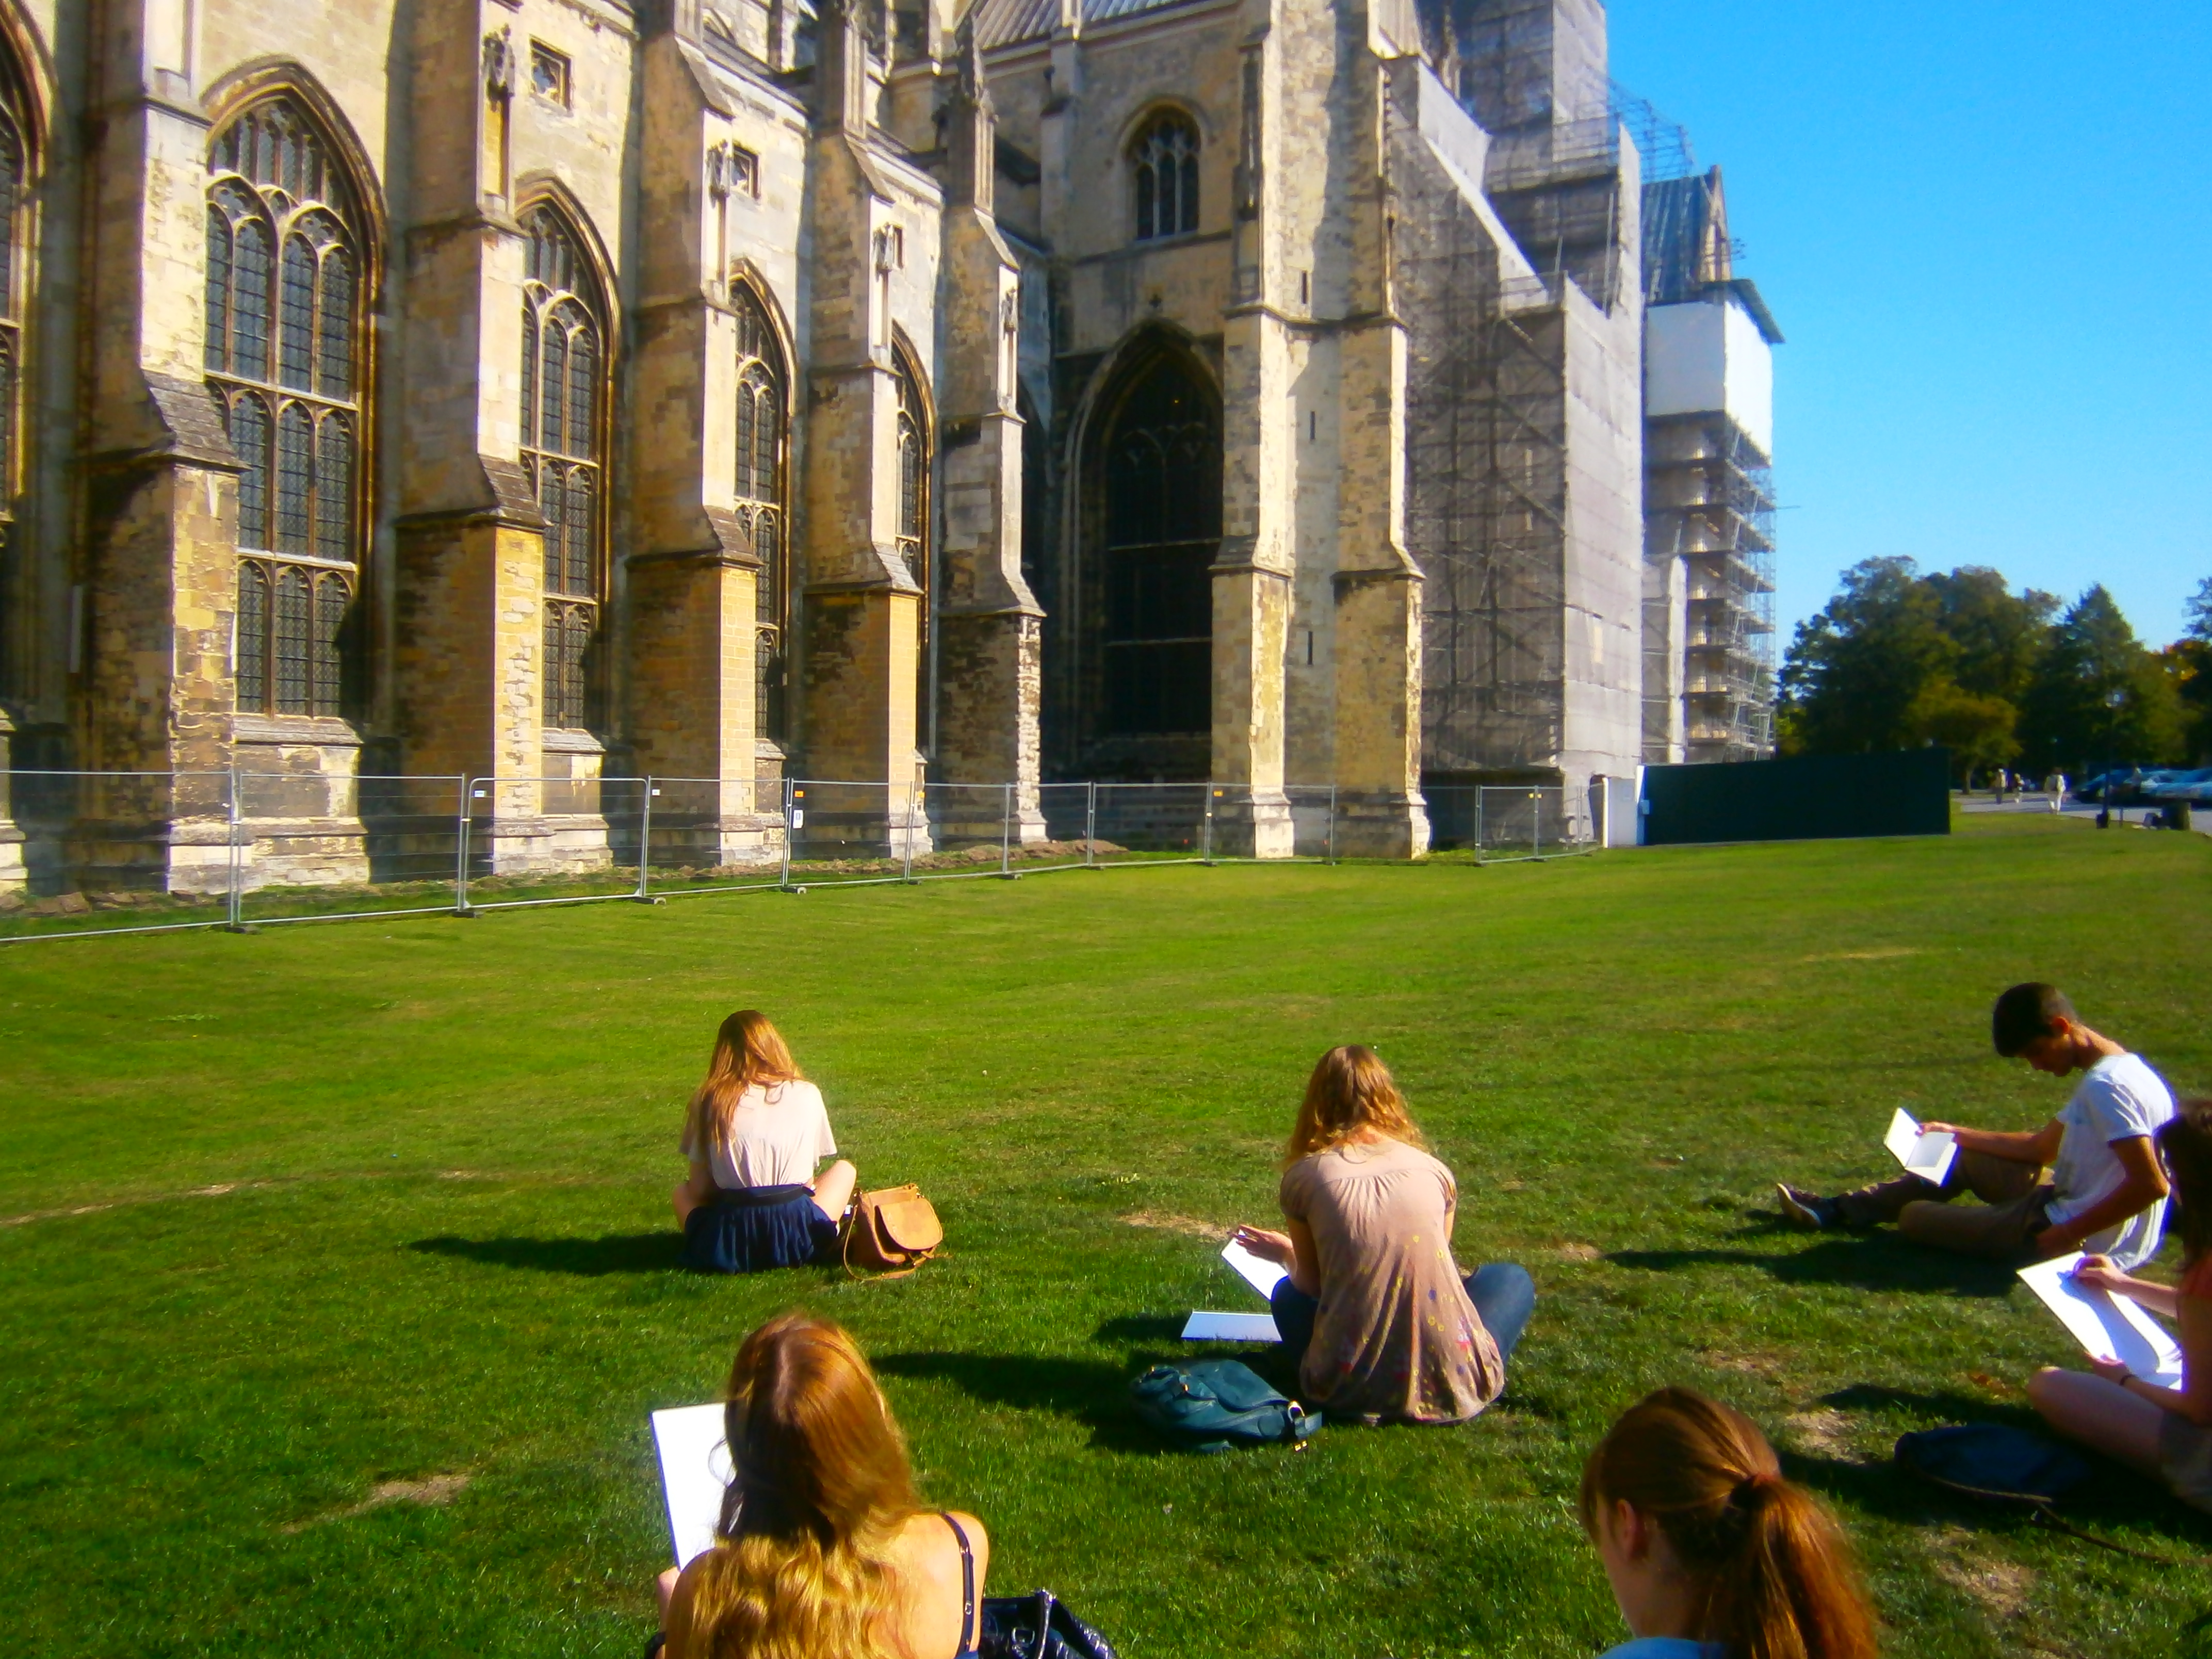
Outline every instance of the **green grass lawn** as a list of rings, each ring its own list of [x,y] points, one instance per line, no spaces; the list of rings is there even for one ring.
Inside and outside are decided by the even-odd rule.
[[[1624,1634],[1571,1507],[1581,1458],[1616,1411],[1662,1381],[1705,1388],[1749,1410],[1842,1514],[1868,1560],[1893,1654],[2129,1656],[2212,1651],[2212,1585],[1929,1496],[1886,1468],[1894,1435],[1943,1421],[2023,1417],[2022,1377],[2075,1352],[2010,1275],[1873,1243],[1783,1231],[1767,1193],[1778,1176],[1827,1187],[1879,1174],[1892,1108],[2008,1127],[2043,1122],[2065,1090],[1988,1053],[1986,1006],[2006,982],[2047,976],[2185,1091],[2212,1086],[2203,989],[2210,848],[2199,837],[1984,818],[1948,839],[1650,851],[1512,866],[1170,867],[927,886],[0,947],[0,1618],[15,1654],[632,1655],[653,1625],[649,1580],[667,1558],[647,1413],[714,1397],[743,1332],[796,1304],[854,1328],[883,1372],[931,1499],[982,1514],[994,1533],[993,1589],[1053,1587],[1133,1656],[1590,1655]],[[1122,1390],[1194,1306],[1253,1307],[1203,1233],[1273,1215],[1276,1153],[1315,1056],[1353,1039],[1378,1046],[1462,1187],[1458,1255],[1528,1264],[1540,1298],[1502,1401],[1462,1430],[1328,1428],[1304,1449],[1202,1458],[1161,1452],[1127,1419]],[[854,1286],[823,1271],[709,1282],[678,1271],[668,1202],[680,1113],[722,1014],[747,1004],[771,1011],[823,1092],[866,1184],[918,1180],[946,1219],[950,1252],[912,1279]],[[2212,1522],[2116,1472],[2069,1511],[2115,1539],[2173,1556],[2212,1551]]]

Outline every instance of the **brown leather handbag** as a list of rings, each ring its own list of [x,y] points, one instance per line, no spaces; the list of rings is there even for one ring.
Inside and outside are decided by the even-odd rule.
[[[885,1278],[908,1274],[940,1249],[945,1233],[935,1209],[914,1184],[860,1194],[848,1222],[843,1248],[844,1264],[851,1276],[860,1279],[865,1270]]]

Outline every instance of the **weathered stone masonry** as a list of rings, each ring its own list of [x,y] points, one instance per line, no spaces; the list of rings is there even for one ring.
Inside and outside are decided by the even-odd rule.
[[[208,889],[227,878],[224,778],[246,772],[250,881],[363,881],[469,800],[471,847],[492,872],[577,869],[636,855],[601,778],[689,779],[653,832],[687,864],[775,857],[786,777],[847,779],[837,833],[896,848],[1001,817],[1000,791],[922,793],[917,784],[1011,785],[1017,836],[1054,835],[1039,786],[1054,779],[1211,780],[1219,846],[1279,857],[1326,835],[1301,787],[1334,786],[1339,850],[1406,856],[1429,844],[1424,778],[1585,781],[1632,768],[1640,745],[1641,490],[1635,164],[1604,121],[1604,12],[1585,0],[0,0],[0,173],[15,167],[0,340],[8,501],[0,564],[0,744],[15,765],[175,775],[0,793],[0,883]]]

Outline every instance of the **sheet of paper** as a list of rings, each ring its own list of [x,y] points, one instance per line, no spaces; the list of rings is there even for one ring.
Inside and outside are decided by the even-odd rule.
[[[1221,1251],[1222,1258],[1264,1298],[1270,1298],[1276,1285],[1287,1275],[1285,1267],[1258,1256],[1232,1239]]]
[[[2131,1300],[2076,1284],[2069,1276],[2082,1258],[2080,1252],[2020,1269],[2018,1274],[2059,1319],[2087,1353],[2096,1358],[2118,1360],[2136,1375],[2165,1386],[2179,1387],[2182,1378],[2182,1357],[2177,1342],[2150,1316]]]
[[[713,1547],[723,1499],[734,1471],[726,1443],[723,1405],[715,1403],[655,1411],[651,1416],[676,1562],[680,1568]]]
[[[1919,1122],[1901,1109],[1896,1110],[1883,1144],[1908,1171],[1939,1184],[1947,1177],[1956,1154],[1955,1137],[1948,1133],[1925,1134]]]
[[[1183,1340],[1216,1340],[1273,1343],[1281,1340],[1273,1315],[1230,1312],[1193,1311],[1181,1334]]]

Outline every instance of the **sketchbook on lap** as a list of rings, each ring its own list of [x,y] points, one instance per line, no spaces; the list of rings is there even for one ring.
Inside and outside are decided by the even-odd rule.
[[[1901,1109],[1895,1110],[1884,1144],[1907,1171],[1940,1185],[1948,1176],[1957,1152],[1955,1137],[1949,1133],[1925,1133],[1917,1121]]]
[[[1182,1340],[1273,1342],[1281,1340],[1271,1314],[1234,1313],[1199,1310],[1191,1313],[1182,1333]],[[1221,1257],[1264,1298],[1270,1298],[1276,1285],[1287,1273],[1280,1265],[1262,1259],[1232,1240],[1222,1249]]]
[[[2021,1268],[2017,1273],[2057,1317],[2088,1354],[2097,1358],[2118,1361],[2136,1375],[2163,1386],[2179,1388],[2182,1380],[2182,1355],[2174,1339],[2133,1300],[2078,1284],[2071,1276],[2083,1258],[2079,1252]]]
[[[734,1471],[725,1438],[724,1406],[715,1403],[654,1411],[652,1420],[676,1561],[680,1568],[713,1547],[725,1494]]]

